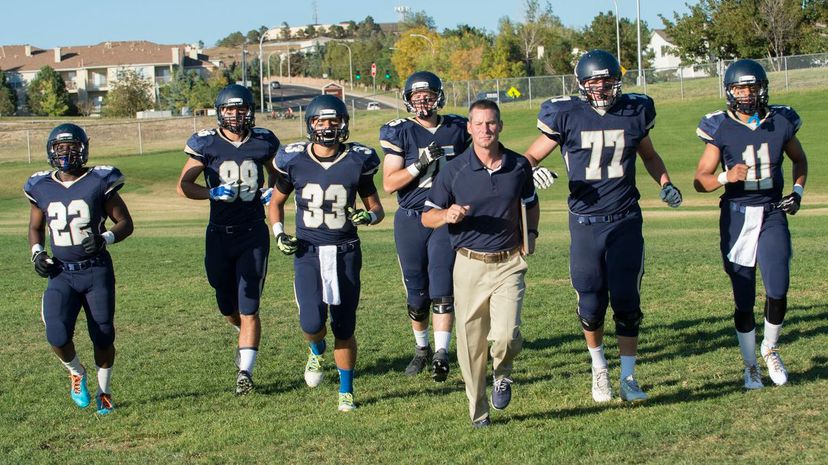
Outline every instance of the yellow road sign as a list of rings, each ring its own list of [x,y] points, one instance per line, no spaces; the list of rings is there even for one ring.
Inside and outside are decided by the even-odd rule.
[[[507,94],[508,96],[513,98],[516,99],[520,97],[521,95],[520,91],[515,87],[513,86],[508,89]]]

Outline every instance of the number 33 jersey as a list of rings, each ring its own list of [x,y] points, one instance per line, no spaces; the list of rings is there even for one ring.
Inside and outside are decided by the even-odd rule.
[[[570,212],[585,215],[608,215],[624,211],[635,205],[640,196],[635,184],[635,164],[638,145],[648,134],[654,125],[656,113],[653,100],[644,94],[622,94],[610,109],[602,113],[594,109],[588,102],[576,97],[564,97],[551,99],[543,103],[538,116],[538,128],[549,138],[559,143],[568,174],[570,194],[568,201]]]
[[[233,191],[232,198],[227,201],[211,200],[210,222],[219,225],[238,225],[256,222],[265,218],[260,189],[264,185],[266,165],[275,155],[280,145],[279,139],[269,130],[262,128],[252,128],[241,142],[235,143],[228,140],[216,129],[205,129],[191,136],[187,142],[184,153],[203,164],[205,181],[208,189],[224,184],[229,185]]]
[[[56,176],[56,172],[45,171],[36,173],[29,178],[24,187],[24,192],[30,202],[42,211],[48,224],[52,256],[64,262],[78,262],[90,258],[81,245],[82,240],[91,233],[101,234],[105,231],[104,224],[107,218],[105,204],[109,197],[123,186],[124,178],[119,169],[109,166],[98,166],[92,168],[73,182],[61,182]]]
[[[715,145],[721,151],[721,162],[723,169],[729,169],[738,164],[746,164],[748,168],[745,182],[727,183],[722,198],[749,205],[755,205],[778,201],[781,198],[784,184],[782,166],[784,145],[797,133],[801,126],[801,119],[791,107],[770,104],[767,114],[756,127],[742,122],[729,112],[719,111],[709,114],[702,118],[697,129],[697,134],[704,142]]]
[[[357,197],[367,197],[377,192],[372,179],[378,169],[380,161],[374,149],[357,143],[342,144],[340,153],[334,157],[320,160],[311,153],[312,143],[302,142],[288,145],[280,149],[274,161],[275,168],[285,177],[295,190],[296,216],[296,237],[316,245],[332,245],[350,242],[358,238],[356,228],[347,218],[346,208],[354,205]]]

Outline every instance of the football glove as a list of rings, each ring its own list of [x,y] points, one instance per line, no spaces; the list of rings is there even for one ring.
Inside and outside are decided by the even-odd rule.
[[[416,169],[421,172],[426,169],[429,165],[440,158],[445,156],[445,152],[442,147],[438,146],[436,142],[432,141],[427,147],[425,152],[420,155],[419,160],[415,164]]]
[[[786,213],[791,215],[795,215],[800,208],[801,200],[801,195],[795,192],[793,192],[787,196],[783,197],[775,206]]]
[[[299,243],[298,239],[293,236],[289,235],[285,233],[279,233],[276,237],[277,247],[283,254],[287,255],[291,255],[297,252],[299,247]]]
[[[234,190],[230,184],[222,184],[222,185],[209,189],[209,195],[210,199],[220,201],[230,201],[234,200],[235,196]]]
[[[106,245],[106,241],[102,235],[92,233],[87,236],[82,240],[81,244],[85,252],[90,255],[95,255],[104,250]]]
[[[536,189],[546,189],[550,187],[554,184],[555,180],[558,176],[556,173],[544,167],[537,166],[532,168],[533,176],[533,181]]]
[[[370,212],[362,209],[356,209],[352,207],[347,207],[346,211],[349,221],[356,226],[361,225],[370,225],[373,221],[373,217]]]
[[[261,200],[262,204],[266,206],[269,205],[271,198],[272,198],[273,188],[262,188],[260,189],[261,193]]]
[[[34,265],[35,270],[38,275],[44,278],[50,277],[56,270],[57,266],[44,250],[36,253],[32,256],[31,260]]]
[[[680,206],[682,202],[682,196],[680,190],[676,187],[670,182],[668,182],[662,186],[660,193],[660,199],[666,203],[672,208],[676,208]]]

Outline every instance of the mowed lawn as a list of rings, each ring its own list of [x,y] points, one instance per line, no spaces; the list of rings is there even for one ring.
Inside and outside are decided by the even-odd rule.
[[[255,375],[257,393],[240,399],[234,396],[233,344],[236,334],[219,315],[203,269],[203,234],[208,203],[178,198],[174,187],[185,156],[178,150],[141,156],[96,158],[93,139],[91,164],[116,164],[128,177],[122,192],[137,222],[134,237],[111,247],[117,272],[117,357],[113,381],[116,412],[104,418],[75,408],[69,399],[67,375],[47,346],[39,313],[40,297],[46,283],[31,270],[26,235],[28,204],[20,189],[30,173],[48,168],[43,157],[36,164],[6,163],[0,190],[0,294],[4,303],[0,336],[0,463],[242,463],[409,463],[416,464],[447,463],[826,463],[828,414],[828,311],[827,288],[828,172],[821,157],[828,140],[824,91],[771,96],[773,102],[789,103],[799,111],[805,125],[798,135],[810,157],[810,174],[802,211],[790,220],[795,252],[788,314],[780,344],[791,382],[785,387],[767,387],[757,392],[742,391],[742,366],[732,322],[732,295],[718,255],[718,194],[693,193],[692,176],[703,145],[694,134],[699,119],[725,102],[711,99],[661,105],[652,138],[686,199],[680,210],[669,209],[658,200],[658,188],[638,163],[638,178],[645,218],[646,270],[642,287],[643,326],[637,375],[650,400],[634,407],[615,399],[607,405],[594,404],[590,395],[590,366],[575,313],[576,298],[569,281],[565,175],[558,151],[543,163],[562,174],[558,184],[541,194],[542,213],[537,255],[529,258],[528,288],[523,315],[524,350],[515,363],[513,401],[506,411],[492,413],[493,427],[480,431],[471,430],[462,380],[453,355],[449,381],[436,385],[425,373],[413,379],[401,374],[412,353],[413,343],[393,241],[391,214],[397,205],[393,197],[381,197],[389,215],[382,225],[361,229],[364,263],[357,335],[360,344],[356,386],[357,411],[345,415],[336,411],[336,373],[330,353],[326,361],[326,380],[317,389],[306,388],[302,375],[307,350],[300,334],[292,287],[292,261],[273,246],[262,308],[263,334]],[[504,142],[514,150],[523,151],[536,135],[535,110],[504,108]],[[377,147],[378,126],[396,113],[374,112],[358,120],[351,138]],[[606,342],[613,385],[617,392],[619,368],[613,326],[609,317]],[[84,317],[80,317],[75,340],[83,363],[94,368]],[[764,291],[757,288],[757,320],[761,322]]]

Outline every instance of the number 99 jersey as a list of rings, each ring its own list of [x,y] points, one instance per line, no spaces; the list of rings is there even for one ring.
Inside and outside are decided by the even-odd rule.
[[[208,189],[224,184],[229,185],[233,191],[232,200],[225,201],[211,200],[210,223],[221,225],[239,225],[251,223],[265,219],[260,189],[264,185],[265,173],[265,166],[275,155],[280,145],[278,138],[269,130],[262,128],[252,128],[241,142],[233,143],[221,135],[220,131],[213,129],[202,130],[189,138],[185,147],[185,153],[203,164],[205,181]]]
[[[311,153],[312,144],[305,142],[299,142],[281,148],[273,162],[277,170],[296,191],[295,197],[296,207],[296,237],[317,246],[326,245],[337,245],[353,241],[358,238],[356,228],[347,218],[346,207],[354,206],[357,196],[367,197],[377,192],[372,178],[378,169],[380,161],[374,149],[357,143],[340,144],[341,152],[330,159],[319,159]]]
[[[654,126],[656,113],[653,100],[644,94],[622,94],[611,108],[601,113],[581,98],[565,97],[551,99],[543,103],[538,116],[537,127],[549,138],[559,143],[568,174],[570,194],[568,204],[571,212],[584,215],[609,215],[622,212],[636,204],[640,196],[635,184],[635,164],[638,145]]]
[[[744,164],[748,166],[747,177],[744,182],[729,183],[725,185],[725,192],[721,198],[748,205],[755,205],[775,202],[781,199],[784,183],[782,167],[784,146],[797,132],[801,126],[801,120],[795,111],[788,106],[770,105],[766,117],[761,120],[756,128],[741,121],[728,112],[718,111],[707,115],[701,119],[696,132],[702,141],[714,145],[720,149],[722,167],[726,170],[737,164]]]

